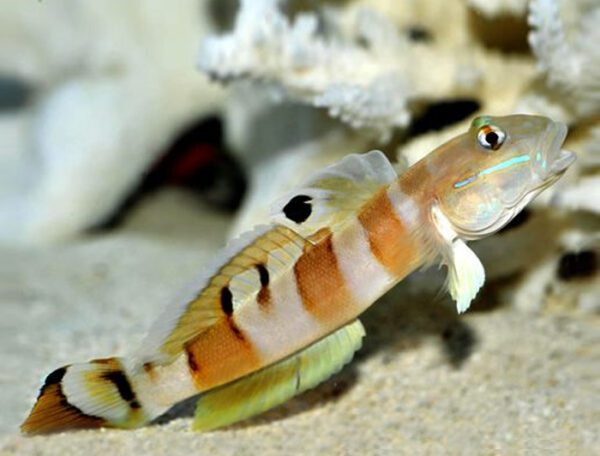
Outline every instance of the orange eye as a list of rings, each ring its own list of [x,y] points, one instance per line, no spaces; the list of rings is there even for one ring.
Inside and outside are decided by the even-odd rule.
[[[479,130],[477,134],[477,138],[480,145],[486,149],[491,150],[496,150],[500,148],[505,141],[506,135],[503,131],[496,127],[489,125],[483,125]]]

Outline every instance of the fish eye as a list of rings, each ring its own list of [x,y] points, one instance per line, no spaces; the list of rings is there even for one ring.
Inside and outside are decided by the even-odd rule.
[[[506,135],[502,130],[494,126],[488,125],[484,125],[478,130],[477,137],[479,144],[484,148],[490,150],[496,150],[500,148],[505,141]]]

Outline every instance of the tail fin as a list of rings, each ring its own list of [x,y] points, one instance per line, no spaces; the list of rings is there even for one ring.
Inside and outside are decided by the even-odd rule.
[[[130,428],[139,426],[150,420],[137,397],[129,377],[121,361],[117,358],[96,359],[87,363],[69,365],[58,369],[48,375],[30,414],[21,426],[22,432],[32,434],[47,433],[79,428],[116,427]]]

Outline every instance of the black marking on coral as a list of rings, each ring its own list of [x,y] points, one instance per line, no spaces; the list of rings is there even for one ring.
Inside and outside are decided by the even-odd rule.
[[[312,209],[310,202],[313,199],[307,195],[298,195],[294,197],[284,206],[283,211],[286,217],[291,220],[298,224],[300,224],[307,220],[310,215],[311,215]]]
[[[559,278],[566,281],[575,279],[591,277],[596,273],[598,267],[597,254],[592,250],[583,250],[578,252],[569,252],[562,256],[559,262],[557,274]]]
[[[429,42],[433,39],[432,35],[428,29],[420,25],[413,25],[406,30],[407,35],[411,41],[420,42]]]
[[[233,313],[233,297],[231,292],[227,286],[222,288],[220,302],[221,300],[221,306],[224,313],[229,316]]]

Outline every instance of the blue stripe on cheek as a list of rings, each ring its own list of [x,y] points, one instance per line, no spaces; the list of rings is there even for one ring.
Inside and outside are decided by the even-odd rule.
[[[479,177],[484,176],[506,169],[510,167],[528,162],[530,159],[529,155],[520,155],[483,170],[478,173],[458,182],[454,183],[454,188],[459,189],[467,186],[473,182]]]
[[[514,157],[491,167],[483,170],[479,174],[479,176],[483,176],[491,174],[495,172],[500,171],[513,166],[524,163],[529,161],[530,159],[529,155],[519,155],[521,156]]]
[[[454,184],[454,188],[461,188],[466,186],[476,180],[478,176],[477,175],[473,175],[473,176],[458,182]]]

